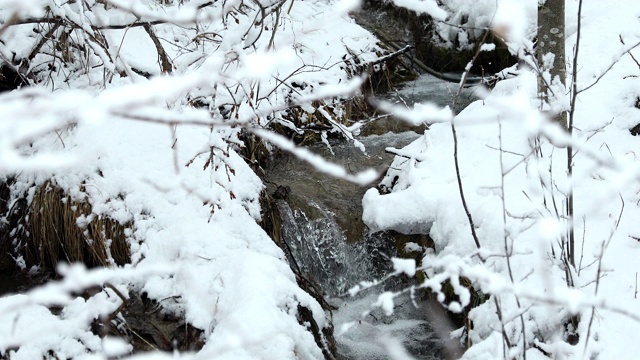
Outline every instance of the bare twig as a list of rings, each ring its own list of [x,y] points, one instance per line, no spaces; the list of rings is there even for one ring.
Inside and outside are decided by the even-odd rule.
[[[599,255],[598,263],[598,267],[596,275],[596,282],[595,295],[597,295],[599,287],[601,275],[602,267],[602,260],[604,256],[605,247],[605,243],[603,240],[601,251]],[[588,345],[592,327],[593,322],[595,315],[595,307],[592,307],[591,312],[590,318],[588,326],[587,331],[583,353],[586,353]]]
[[[507,356],[507,349],[512,347],[511,343],[508,336],[506,332],[505,323],[503,317],[502,311],[497,296],[493,296],[494,301],[496,306],[496,314],[500,322],[501,326],[501,332],[503,339],[503,352],[506,360]]]
[[[128,303],[127,299],[116,287],[109,283],[105,283],[105,287],[110,288],[122,301],[122,302],[117,309],[108,316],[107,320],[107,324],[109,324],[122,310]]]
[[[407,45],[407,46],[389,54],[379,57],[370,62],[366,62],[362,65],[374,65],[391,60],[397,57],[406,53],[414,47],[410,45]]]
[[[57,17],[35,18],[29,18],[14,22],[9,25],[13,25],[40,24],[46,23],[70,26],[77,28],[82,28],[82,27],[69,21],[68,19],[64,19],[56,16]],[[133,27],[142,27],[148,25],[156,25],[165,24],[169,21],[156,20],[158,21],[139,22],[137,21],[132,23],[124,24],[115,24],[96,26],[98,25],[93,25],[90,27],[94,30],[121,30]]]
[[[583,214],[582,221],[583,219],[583,232],[582,239],[581,254],[578,269],[577,275],[580,276],[580,273],[582,269],[582,262],[584,254],[584,247],[586,235],[586,218]]]
[[[594,86],[612,69],[614,65],[618,63],[618,60],[614,60],[598,77],[597,76],[593,83],[577,91],[578,94],[588,90]],[[628,54],[634,49],[640,46],[640,41],[639,41],[623,52],[621,55]]]
[[[630,51],[629,54],[630,56],[636,64],[640,69],[640,63]],[[619,35],[620,43],[621,41],[622,45],[626,45],[622,37],[622,35]]]
[[[511,255],[512,249],[509,248],[508,241],[509,234],[508,233],[506,209],[505,188],[505,182],[503,154],[502,126],[498,117],[498,126],[499,130],[498,134],[499,144],[499,158],[501,174],[500,194],[502,205],[502,217],[504,233],[503,237],[507,267],[511,283],[514,283],[513,273],[511,263]],[[527,347],[526,338],[526,329],[523,314],[520,312],[520,318],[522,330],[522,335],[523,351],[522,355],[524,360],[526,360],[526,351]],[[515,296],[517,307],[521,309],[521,304],[518,295]]]
[[[463,187],[459,163],[458,152],[458,141],[455,123],[455,115],[451,122],[451,127],[454,143],[454,161],[456,172],[456,176],[458,185],[459,193],[464,210],[469,222],[472,237],[477,247],[480,248],[481,246],[478,236],[476,232],[474,222],[467,203]],[[452,102],[452,112],[455,109],[462,92],[462,90],[467,79],[471,68],[481,51],[481,46],[478,46],[478,48],[472,59],[468,64],[464,73],[457,92]],[[480,43],[483,44],[490,31],[486,31]]]
[[[594,297],[598,295],[598,293],[602,271],[602,260],[604,256],[604,252],[610,243],[614,235],[618,228],[625,207],[625,203],[623,198],[621,194],[619,194],[622,201],[622,203],[618,218],[613,229],[611,231],[608,239],[602,242],[601,249],[598,259],[598,267],[595,281],[596,285],[595,288]],[[591,314],[586,337],[585,342],[584,353],[586,353],[591,331],[596,308],[597,307],[593,306]]]
[[[171,74],[173,69],[170,59],[159,40],[150,24],[144,24],[143,27],[153,42],[157,52],[160,63],[161,71],[163,73]]]
[[[583,1],[579,0],[577,19],[577,37],[574,50],[572,78],[572,86],[568,124],[567,124],[569,136],[570,138],[573,134],[575,109],[577,101],[578,92],[577,85],[577,71],[581,31],[581,23],[582,7]],[[567,202],[567,221],[569,222],[568,226],[569,258],[571,264],[575,269],[575,248],[574,215],[574,200],[573,187],[571,187]],[[572,181],[573,167],[573,147],[570,143],[567,147],[567,168],[569,181]]]

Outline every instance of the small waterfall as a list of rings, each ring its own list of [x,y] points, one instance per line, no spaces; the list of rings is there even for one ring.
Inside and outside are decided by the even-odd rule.
[[[390,258],[397,254],[393,238],[385,233],[369,234],[362,221],[361,199],[367,189],[317,172],[308,164],[290,155],[282,155],[267,172],[269,183],[287,186],[287,201],[281,199],[277,200],[282,223],[282,237],[292,252],[288,255],[293,266],[297,265],[305,276],[319,285],[327,295],[333,297],[345,294],[347,290],[362,281],[382,278],[390,269]],[[366,154],[345,141],[334,141],[330,151],[325,144],[310,145],[309,149],[356,172],[372,167],[382,172],[394,156],[384,152],[386,146],[402,147],[421,135],[411,132],[367,136],[360,139],[367,149]]]
[[[388,259],[396,254],[392,239],[384,234],[377,234],[366,236],[360,241],[349,243],[342,229],[336,220],[336,215],[312,200],[308,200],[308,206],[312,207],[318,218],[312,219],[300,209],[293,209],[283,200],[278,200],[278,206],[282,219],[282,237],[291,251],[289,260],[297,265],[305,276],[319,285],[327,295],[333,297],[345,294],[348,289],[361,281],[378,279],[384,276],[390,269]]]

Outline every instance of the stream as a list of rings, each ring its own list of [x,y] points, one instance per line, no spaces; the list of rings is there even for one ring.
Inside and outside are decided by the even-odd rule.
[[[289,261],[294,262],[303,274],[323,290],[329,302],[338,309],[333,312],[338,358],[343,359],[388,359],[393,340],[401,344],[416,359],[440,359],[449,357],[447,350],[450,346],[448,339],[449,328],[442,329],[444,320],[434,320],[433,307],[440,306],[406,296],[395,299],[394,312],[390,317],[372,306],[383,291],[392,289],[399,290],[406,279],[393,279],[353,297],[348,295],[348,290],[358,283],[382,278],[391,271],[390,258],[397,255],[393,235],[385,232],[370,234],[361,220],[362,214],[361,198],[367,189],[317,172],[308,164],[290,155],[283,155],[267,170],[267,181],[272,187],[281,186],[288,187],[288,201],[277,200],[282,222],[282,237],[291,250]],[[361,136],[357,139],[365,146],[366,152],[362,152],[352,144],[336,140],[330,142],[330,148],[324,144],[309,145],[309,149],[346,168],[351,172],[358,172],[371,167],[383,174],[394,156],[384,152],[387,147],[401,148],[423,135],[388,117],[374,125],[376,135]],[[443,106],[451,103],[451,90],[457,86],[428,75],[422,75],[418,79],[404,84],[403,88],[382,96],[384,100],[409,106],[417,102],[429,101]],[[463,90],[461,107],[473,101],[473,88]]]

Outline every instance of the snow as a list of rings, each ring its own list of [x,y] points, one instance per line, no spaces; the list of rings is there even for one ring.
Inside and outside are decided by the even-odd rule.
[[[393,258],[391,259],[395,272],[399,274],[403,273],[412,278],[416,273],[415,259],[411,259]]]
[[[378,177],[374,170],[353,174],[260,127],[270,121],[294,128],[284,115],[293,102],[310,111],[314,100],[355,92],[364,79],[347,75],[344,60],[356,54],[364,64],[375,59],[375,38],[344,15],[356,2],[292,2],[284,4],[279,24],[269,15],[257,26],[252,7],[235,12],[236,1],[196,8],[203,0],[164,8],[151,1],[109,0],[111,11],[94,2],[3,1],[1,15],[5,21],[15,14],[25,18],[45,16],[44,6],[93,32],[88,25],[123,24],[138,19],[184,25],[159,24],[153,28],[172,61],[172,74],[163,74],[155,44],[142,28],[103,30],[110,46],[93,48],[48,78],[52,57],[43,50],[34,55],[31,65],[33,86],[0,95],[0,177],[18,176],[11,189],[14,199],[50,179],[76,199],[87,199],[95,214],[133,225],[128,234],[133,264],[90,271],[79,265],[59,267],[62,279],[21,294],[0,297],[0,353],[8,352],[12,359],[38,359],[51,351],[59,358],[103,358],[127,355],[132,348],[119,340],[91,333],[90,322],[114,312],[123,300],[109,287],[86,299],[71,295],[91,286],[111,285],[127,296],[129,291],[143,292],[204,333],[205,347],[197,353],[141,354],[130,358],[315,359],[324,357],[308,328],[296,319],[298,305],[308,307],[319,327],[330,326],[329,319],[315,299],[300,289],[281,249],[259,228],[261,181],[239,153],[242,128],[313,164],[320,171],[363,185]],[[640,75],[637,22],[640,2],[627,0],[616,5],[585,0],[577,69],[577,98],[573,136],[539,113],[535,74],[526,67],[456,115],[427,102],[405,109],[383,103],[380,107],[413,124],[429,123],[429,130],[404,149],[388,149],[398,154],[381,184],[391,193],[369,188],[363,198],[363,219],[372,232],[392,229],[406,234],[427,233],[435,241],[435,251],[426,253],[419,265],[412,259],[391,259],[396,274],[414,275],[421,270],[428,278],[417,288],[429,288],[445,300],[441,284],[448,280],[459,299],[448,304],[449,310],[460,311],[474,300],[460,278],[465,276],[489,299],[468,313],[474,324],[465,360],[511,357],[545,358],[543,350],[558,358],[628,359],[638,340],[637,277],[640,160],[637,155],[638,139],[628,133],[639,119]],[[512,53],[522,55],[532,47],[537,1],[395,0],[396,4],[437,18],[436,28],[443,42],[469,48],[487,27],[506,40]],[[370,346],[361,343],[393,335],[406,339],[406,331],[424,323],[402,319],[386,328],[368,319],[374,308],[389,316],[398,310],[399,292],[384,292],[342,305],[334,322],[344,327],[337,341],[350,346],[359,358],[372,358],[386,352],[394,358],[407,358],[395,340],[379,340]],[[6,59],[28,57],[39,38],[30,23],[2,28],[0,54]],[[568,228],[564,200],[571,192],[575,199],[576,267],[564,268],[559,245]],[[577,0],[567,0],[567,59],[571,60],[577,33]],[[566,343],[568,319],[579,314],[577,346]],[[459,190],[461,184],[481,247],[476,247]],[[576,153],[572,177],[566,173],[566,149],[570,144]],[[195,30],[189,26],[195,20],[212,37],[195,40]],[[459,177],[454,164],[452,123],[456,128]],[[561,96],[551,109],[568,109],[568,96]],[[186,106],[194,100],[205,104],[200,110]],[[379,283],[361,283],[351,294]],[[504,349],[503,331],[514,347]],[[303,85],[291,92],[292,83]],[[416,243],[406,249],[420,250]]]
[[[434,104],[426,102],[424,103],[418,103],[414,104],[412,110],[398,105],[394,105],[384,102],[380,102],[378,105],[381,110],[390,113],[402,120],[412,125],[421,125],[426,123],[445,122],[451,121],[451,111],[448,107],[442,108]]]
[[[638,54],[634,47],[640,35],[634,30],[640,6],[631,0],[613,8],[602,2],[585,2],[578,67],[578,90],[573,137],[569,137],[563,129],[539,114],[535,74],[530,70],[522,71],[516,78],[502,81],[485,98],[470,105],[453,119],[457,132],[460,179],[481,247],[476,247],[460,197],[453,155],[454,147],[450,122],[431,121],[427,133],[400,151],[381,183],[390,193],[380,193],[378,189],[369,189],[363,199],[363,219],[373,231],[392,229],[405,233],[428,233],[435,243],[435,254],[427,254],[418,267],[431,278],[444,277],[454,282],[462,275],[476,282],[475,288],[498,299],[504,321],[496,317],[497,302],[489,301],[473,309],[469,315],[474,324],[470,337],[473,345],[464,355],[465,359],[501,358],[504,350],[500,327],[506,329],[513,347],[509,355],[521,359],[523,339],[527,344],[527,358],[543,358],[540,348],[559,358],[586,358],[613,359],[629,357],[629,350],[636,347],[639,315],[635,290],[638,242],[632,238],[638,213],[638,173],[637,140],[627,130],[637,124],[640,111],[635,108],[640,67],[626,51]],[[564,199],[571,191],[575,199],[576,266],[566,272],[560,257],[560,242],[567,232]],[[498,2],[497,23],[513,21],[514,39],[530,41],[528,30],[534,23],[529,1],[518,9],[522,16],[507,10],[518,2]],[[448,8],[468,15],[476,24],[495,10],[495,2],[473,2],[445,1]],[[577,1],[567,1],[567,59],[573,59],[572,49],[576,39]],[[578,345],[572,346],[565,342],[565,324],[569,317],[578,314]],[[566,176],[566,152],[569,144],[575,151],[573,177]],[[454,310],[469,302],[468,293],[449,306]],[[568,99],[561,99],[552,109],[568,109]],[[436,281],[428,280],[421,285],[438,291]],[[430,109],[409,117],[415,120],[434,112]],[[532,148],[538,141],[540,145],[537,155]]]
[[[43,51],[33,57],[34,86],[0,95],[0,177],[18,176],[11,190],[14,198],[49,180],[76,199],[84,199],[92,205],[93,215],[79,220],[81,224],[101,215],[133,226],[126,232],[133,262],[121,268],[87,270],[80,267],[61,267],[62,284],[52,283],[22,295],[0,297],[0,352],[16,359],[34,359],[51,353],[60,358],[104,358],[129,354],[131,347],[114,338],[101,338],[90,330],[91,321],[115,312],[122,300],[109,288],[87,299],[70,295],[88,286],[116,286],[121,293],[141,292],[204,333],[205,346],[198,354],[174,353],[170,358],[263,359],[319,359],[324,357],[307,324],[298,323],[298,305],[308,308],[320,329],[331,325],[319,303],[300,288],[283,252],[256,222],[262,217],[258,198],[265,185],[240,155],[240,132],[244,128],[295,152],[288,142],[260,129],[268,117],[285,123],[284,113],[293,102],[310,108],[312,100],[351,93],[363,83],[360,77],[350,79],[344,59],[356,54],[363,63],[376,58],[375,38],[344,15],[352,5],[343,2],[338,13],[326,2],[286,2],[278,25],[271,15],[266,17],[262,37],[253,32],[258,7],[251,3],[236,13],[233,3],[210,4],[196,11],[202,0],[162,7],[151,1],[109,1],[110,11],[94,1],[59,4],[41,0],[60,16],[81,24],[120,25],[136,20],[170,22],[152,27],[172,62],[172,74],[162,74],[156,46],[142,27],[103,30],[109,48],[93,47],[68,66],[59,64]],[[2,53],[26,58],[38,40],[30,24],[4,28]],[[359,183],[369,183],[379,175],[373,170],[354,175],[319,158],[301,152],[320,168]],[[4,18],[12,11],[25,11],[24,16],[39,14],[14,2],[0,7]],[[197,31],[192,22],[197,18],[202,29],[223,39],[193,41]],[[65,69],[47,77],[46,65],[52,63]],[[195,98],[206,105],[198,109],[186,106]],[[293,82],[307,85],[304,90],[290,91]],[[164,358],[162,354],[132,356],[132,358]],[[60,306],[60,314],[53,313],[47,306]]]
[[[438,34],[443,41],[450,45],[455,45],[461,48],[472,48],[475,42],[481,38],[486,28],[490,28],[496,36],[506,42],[512,53],[523,55],[523,50],[532,48],[531,36],[536,33],[537,15],[537,0],[520,1],[516,0],[479,0],[471,2],[464,0],[445,0],[442,7],[449,13],[446,21],[435,23]],[[468,31],[460,31],[464,28]]]

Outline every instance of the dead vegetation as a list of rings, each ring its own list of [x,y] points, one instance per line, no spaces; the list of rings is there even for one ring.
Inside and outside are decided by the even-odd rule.
[[[74,200],[50,180],[38,187],[28,210],[29,214],[27,224],[29,230],[24,249],[27,265],[37,265],[44,269],[54,270],[59,261],[64,261],[69,263],[81,262],[90,267],[117,265],[124,265],[130,261],[129,249],[124,230],[132,224],[122,224],[105,216],[98,216],[93,214],[91,205],[85,201]]]
[[[9,180],[2,182],[0,182],[0,273],[7,272],[14,268],[14,261],[11,256],[13,252],[12,246],[9,235],[11,230],[9,212],[10,212],[9,203],[10,195]]]
[[[269,125],[271,129],[291,139],[298,145],[312,144],[320,141],[322,137],[333,138],[350,138],[351,134],[347,128],[359,122],[367,123],[379,115],[378,108],[369,100],[372,96],[389,91],[403,82],[417,77],[418,73],[413,71],[402,56],[402,52],[393,52],[386,50],[381,50],[376,53],[378,60],[367,62],[362,61],[356,53],[347,49],[352,57],[344,61],[343,69],[351,78],[365,74],[367,79],[362,85],[358,94],[349,97],[318,100],[312,102],[309,107],[295,106],[278,115],[278,119],[270,119]],[[293,83],[292,87],[303,90],[310,85]]]
[[[160,302],[149,299],[145,293],[130,293],[129,298],[123,305],[120,315],[107,322],[95,322],[92,330],[96,333],[104,335],[112,335],[120,337],[133,346],[133,354],[153,351],[199,351],[204,345],[203,331],[194,327],[186,322],[184,318],[164,311]],[[173,301],[176,299],[170,298],[164,301]]]

